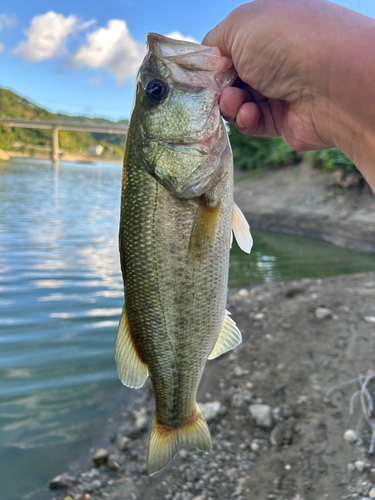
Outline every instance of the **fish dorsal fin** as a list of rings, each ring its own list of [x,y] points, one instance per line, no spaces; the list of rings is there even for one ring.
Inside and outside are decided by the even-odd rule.
[[[231,226],[233,231],[237,242],[240,248],[245,252],[250,254],[253,243],[253,240],[250,231],[250,227],[245,217],[240,209],[236,203],[234,203],[232,211]]]
[[[125,305],[124,306],[117,333],[115,344],[115,356],[118,375],[122,383],[128,387],[133,388],[139,388],[143,386],[148,376],[148,367],[140,358],[138,354],[132,337]]]
[[[206,250],[212,242],[216,234],[220,207],[219,201],[215,206],[211,206],[205,201],[203,201],[199,208],[193,227],[189,244],[189,254],[192,255],[200,254]]]
[[[240,332],[235,323],[229,316],[230,313],[227,310],[226,312],[222,326],[218,339],[208,359],[210,360],[215,358],[233,349],[242,342],[242,337]]]
[[[193,415],[187,420],[176,427],[167,426],[159,423],[156,414],[153,423],[149,443],[147,466],[148,474],[152,475],[164,468],[167,464],[176,454],[180,443],[189,444],[207,452],[211,450],[212,444],[210,432],[204,417],[197,404],[196,406]]]

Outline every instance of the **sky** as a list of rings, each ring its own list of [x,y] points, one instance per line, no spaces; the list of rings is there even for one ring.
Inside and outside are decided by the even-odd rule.
[[[9,2],[0,0],[0,86],[8,88],[53,112],[62,112],[75,115],[101,116],[115,120],[129,118],[133,100],[135,76],[146,50],[144,40],[147,32],[152,31],[177,38],[186,38],[199,42],[209,30],[219,22],[234,8],[244,2],[235,0],[191,0],[187,1],[173,0],[63,0],[20,0]],[[375,18],[375,0],[335,0],[340,4]]]

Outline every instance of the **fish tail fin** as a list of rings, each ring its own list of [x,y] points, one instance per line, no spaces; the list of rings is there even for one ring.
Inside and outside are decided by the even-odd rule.
[[[197,404],[193,415],[186,421],[176,427],[167,426],[159,423],[155,414],[151,432],[148,453],[147,466],[148,474],[152,475],[164,468],[173,458],[176,454],[180,443],[186,443],[208,452],[212,446],[212,442],[209,429],[205,419]]]

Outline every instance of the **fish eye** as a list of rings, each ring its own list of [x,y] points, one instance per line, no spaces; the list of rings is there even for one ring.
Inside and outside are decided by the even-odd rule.
[[[155,79],[146,83],[145,87],[144,87],[147,99],[152,103],[159,104],[163,102],[166,98],[168,94],[168,87],[166,83],[161,80]]]

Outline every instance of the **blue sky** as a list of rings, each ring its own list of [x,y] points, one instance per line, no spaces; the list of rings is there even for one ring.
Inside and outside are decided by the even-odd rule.
[[[19,0],[0,4],[0,86],[11,89],[51,111],[94,116],[104,116],[115,120],[129,117],[133,99],[135,71],[143,55],[145,34],[151,30],[166,35],[174,33],[200,41],[206,32],[243,1],[207,0],[190,0],[184,3],[177,0],[152,1],[148,0],[67,0],[63,2],[54,0]],[[375,0],[336,0],[340,4],[375,18]]]

